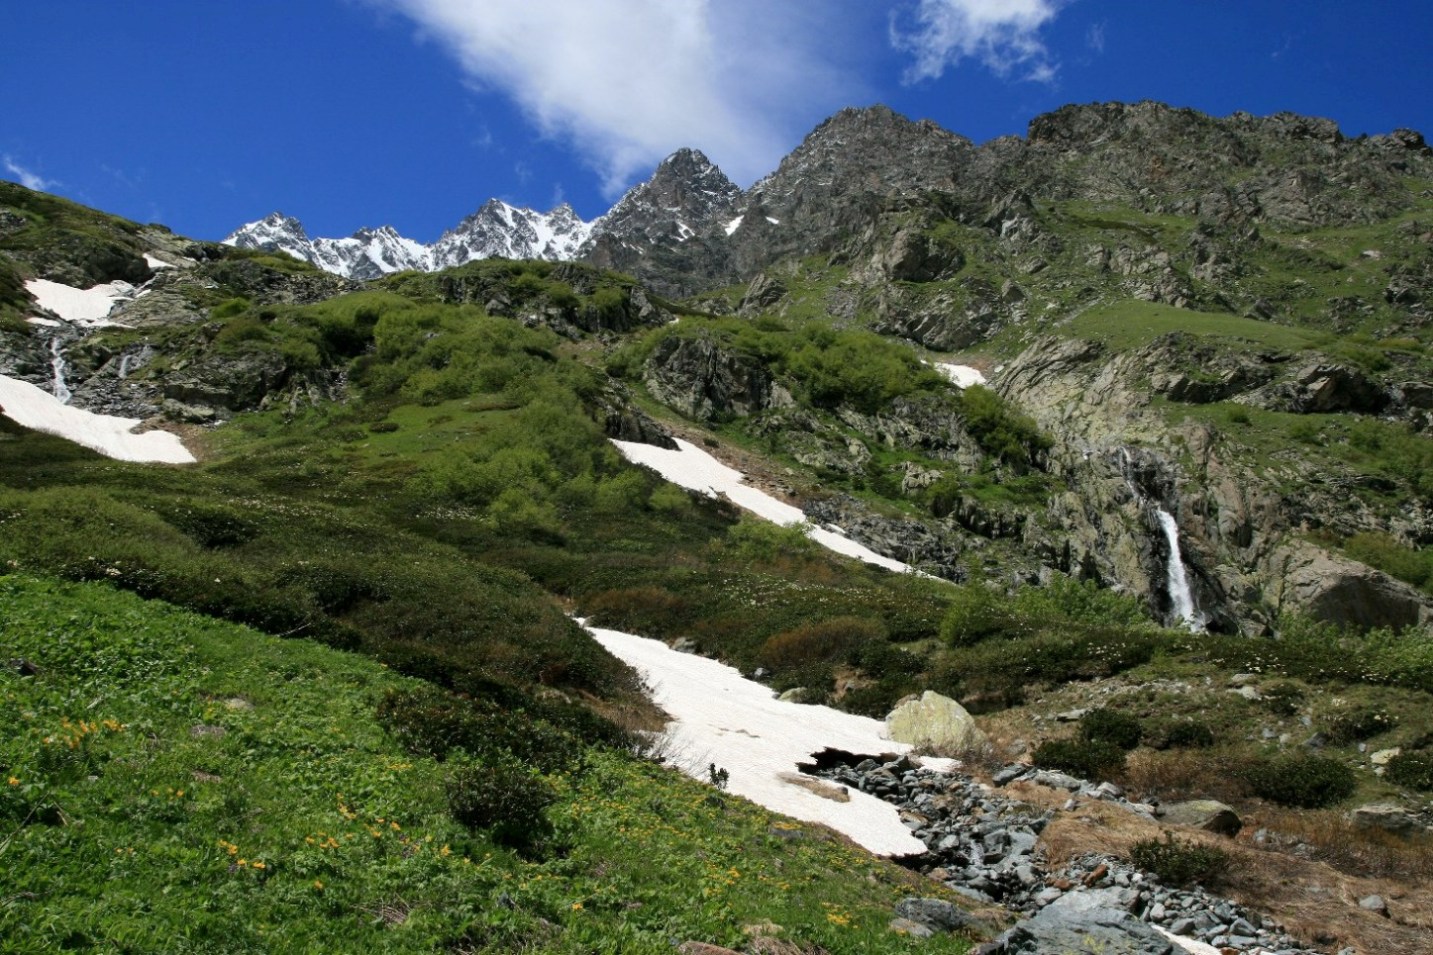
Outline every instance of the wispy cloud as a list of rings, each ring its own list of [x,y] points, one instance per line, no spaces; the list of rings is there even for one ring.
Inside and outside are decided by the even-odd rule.
[[[30,189],[40,191],[47,191],[59,185],[57,181],[46,179],[19,164],[9,155],[4,155],[0,160],[0,165],[22,185]]]
[[[936,78],[965,59],[974,59],[1001,76],[1018,73],[1019,78],[1043,83],[1053,80],[1059,67],[1039,36],[1042,28],[1055,18],[1065,0],[918,0],[914,8],[892,15],[890,36],[894,47],[914,57],[904,77],[908,84]]]
[[[1087,32],[1086,41],[1088,47],[1097,54],[1103,54],[1105,50],[1105,38],[1106,24],[1103,22],[1091,26]]]
[[[418,24],[422,36],[452,53],[472,83],[510,95],[544,134],[573,143],[602,175],[607,193],[614,194],[660,159],[681,146],[701,147],[737,181],[749,181],[771,169],[811,117],[811,103],[825,109],[848,101],[858,84],[835,67],[822,46],[840,18],[798,0],[605,0],[599,4],[554,0],[368,0],[379,7],[400,12]]]

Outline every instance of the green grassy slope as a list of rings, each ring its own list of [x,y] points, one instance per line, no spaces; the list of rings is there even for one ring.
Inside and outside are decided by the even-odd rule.
[[[0,579],[0,619],[5,655],[26,662],[25,675],[13,664],[0,673],[0,932],[5,951],[435,951],[665,952],[682,939],[737,944],[746,925],[773,922],[780,937],[828,951],[964,951],[957,939],[918,943],[886,932],[892,904],[914,890],[908,874],[809,827],[798,825],[616,751],[595,750],[546,781],[555,795],[547,836],[518,850],[456,822],[447,810],[446,781],[466,757],[451,752],[444,763],[404,748],[374,715],[385,694],[412,692],[417,684],[368,660],[296,640],[285,641],[115,591],[105,584],[67,584],[14,575]]]

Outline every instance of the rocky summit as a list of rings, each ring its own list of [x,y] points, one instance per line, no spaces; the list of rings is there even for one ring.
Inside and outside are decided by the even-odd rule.
[[[1351,137],[1327,120],[1289,114],[1216,116],[1145,101],[1072,105],[1032,119],[1025,134],[980,143],[881,106],[841,110],[749,189],[737,186],[697,148],[678,150],[596,221],[489,201],[430,244],[383,226],[328,240],[277,212],[214,243],[139,224],[11,183],[0,183],[0,559],[15,646],[1,671],[0,821],[7,822],[0,932],[39,949],[161,945],[155,919],[208,943],[242,922],[247,950],[264,948],[263,925],[334,925],[352,951],[419,937],[446,951],[832,951],[1427,951],[1433,765],[1433,151],[1415,130]],[[899,754],[826,752],[772,771],[834,827],[869,809],[923,853],[878,861],[813,828],[735,798],[756,766],[720,766],[649,703],[642,665],[607,651],[574,618],[732,664],[821,728],[821,703],[874,719]],[[75,899],[76,872],[102,865],[144,900]]]

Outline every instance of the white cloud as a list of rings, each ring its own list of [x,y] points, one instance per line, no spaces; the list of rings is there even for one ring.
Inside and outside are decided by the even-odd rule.
[[[837,67],[831,36],[851,28],[840,15],[852,2],[812,5],[799,0],[609,0],[579,3],[563,0],[369,0],[379,7],[400,12],[419,24],[421,35],[452,53],[472,83],[510,95],[544,134],[571,141],[603,177],[607,193],[614,194],[666,155],[683,145],[701,148],[737,182],[748,182],[771,170],[801,132],[826,111],[851,102],[860,85]]]
[[[8,154],[0,158],[0,163],[9,174],[13,176],[22,185],[29,189],[40,191],[47,191],[60,184],[56,181],[48,180],[18,164]]]
[[[907,17],[892,15],[891,36],[893,46],[915,58],[905,75],[907,83],[937,78],[947,69],[966,59],[975,59],[1003,77],[1018,69],[1023,79],[1046,83],[1054,78],[1057,66],[1040,38],[1040,30],[1055,18],[1065,0],[920,0]]]

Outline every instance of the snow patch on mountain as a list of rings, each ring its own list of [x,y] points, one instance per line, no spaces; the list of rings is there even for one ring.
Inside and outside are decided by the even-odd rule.
[[[117,302],[134,297],[136,293],[135,287],[126,282],[118,280],[110,283],[96,285],[89,289],[81,289],[43,279],[34,279],[26,282],[25,287],[40,307],[73,324],[89,328],[95,328],[117,324],[106,319]]]
[[[69,406],[57,397],[30,383],[0,375],[0,405],[6,417],[25,427],[64,438],[117,460],[180,464],[193,463],[196,459],[183,445],[178,435],[165,431],[153,430],[137,434],[132,430],[141,423],[140,419],[104,415]]]

